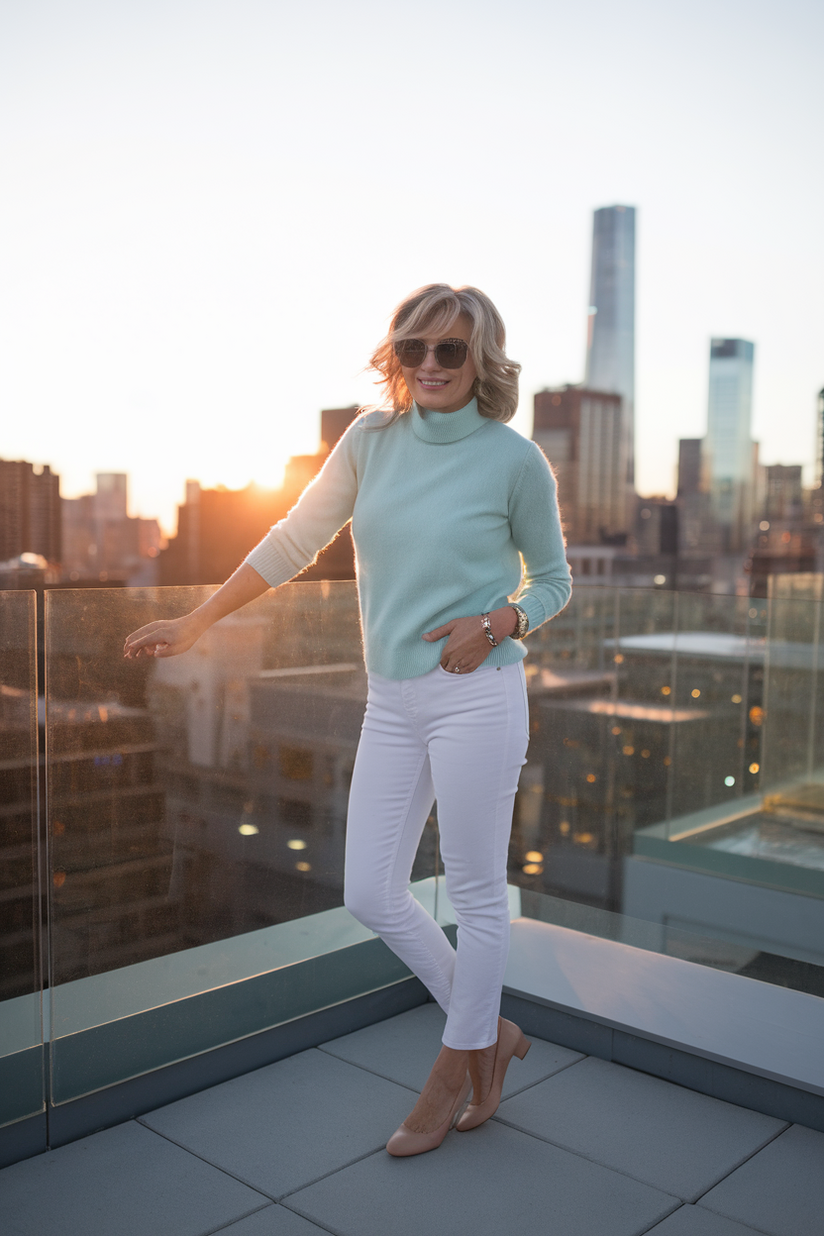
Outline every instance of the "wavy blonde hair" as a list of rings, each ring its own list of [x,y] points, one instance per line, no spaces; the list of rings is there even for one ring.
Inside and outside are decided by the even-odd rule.
[[[394,350],[395,343],[405,338],[417,338],[426,334],[446,334],[460,314],[471,321],[469,348],[478,374],[473,389],[480,414],[490,419],[507,422],[513,417],[518,405],[518,379],[521,366],[507,357],[505,351],[505,329],[502,318],[489,298],[478,289],[470,286],[454,288],[446,284],[432,284],[420,288],[402,301],[393,313],[388,333],[375,350],[368,366],[382,376],[380,382],[385,392],[385,405],[392,409],[382,428],[387,426],[412,407],[413,400],[404,380],[400,364]]]

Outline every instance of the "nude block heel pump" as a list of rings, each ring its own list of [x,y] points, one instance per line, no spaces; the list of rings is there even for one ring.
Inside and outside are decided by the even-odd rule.
[[[424,1153],[439,1147],[450,1129],[456,1125],[466,1107],[472,1086],[468,1073],[464,1083],[444,1123],[431,1133],[415,1133],[403,1123],[390,1138],[386,1148],[390,1155],[397,1157],[406,1157]]]
[[[479,1126],[492,1116],[500,1104],[503,1085],[507,1069],[513,1056],[523,1060],[532,1044],[516,1024],[499,1017],[499,1029],[493,1068],[492,1080],[488,1094],[482,1103],[469,1105],[457,1122],[456,1127],[458,1131],[468,1131]]]

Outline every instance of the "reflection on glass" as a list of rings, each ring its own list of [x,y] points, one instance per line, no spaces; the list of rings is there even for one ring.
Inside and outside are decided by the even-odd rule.
[[[49,817],[51,830],[54,983],[60,984],[341,906],[347,798],[367,692],[354,583],[296,583],[269,594],[212,628],[188,654],[167,660],[123,661],[124,635],[155,618],[188,612],[212,590],[195,588],[51,592],[47,599]],[[435,873],[435,828],[431,820],[415,867],[415,879]]]
[[[40,950],[40,905],[38,867],[36,658],[34,592],[0,590],[0,958],[0,1125],[43,1110]]]
[[[818,599],[774,598],[770,605],[745,598],[578,587],[564,613],[530,637],[527,663],[532,742],[517,797],[508,878],[521,889],[524,914],[557,922],[583,915],[588,926],[680,957],[824,994],[824,795]],[[279,589],[214,627],[189,654],[167,660],[124,662],[124,634],[157,617],[187,612],[206,596],[208,589],[60,591],[47,596],[48,759],[54,982],[64,984],[341,907],[347,797],[366,696],[354,584],[297,583]],[[437,830],[433,818],[425,832],[412,878],[430,877],[438,870]]]
[[[532,637],[527,665],[532,733],[529,761],[522,775],[510,853],[510,880],[540,898],[523,902],[525,914],[558,922],[558,905],[571,903],[624,918],[628,936],[636,919],[660,924],[662,931],[643,938],[676,955],[824,995],[824,750],[819,713],[819,603],[799,599],[755,602],[746,598],[577,587],[567,611]]]

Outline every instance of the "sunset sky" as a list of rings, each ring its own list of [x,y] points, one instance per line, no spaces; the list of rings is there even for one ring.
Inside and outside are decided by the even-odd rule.
[[[822,73],[824,7],[819,0],[693,0],[624,0],[418,1],[282,0],[8,0],[0,9],[1,266],[0,456],[52,464],[68,497],[91,489],[94,471],[129,471],[133,512],[171,522],[187,476],[212,484],[277,483],[287,456],[317,449],[320,410],[376,397],[363,365],[398,299],[426,281],[477,284],[495,299],[508,325],[510,353],[524,365],[518,429],[530,433],[532,393],[546,384],[582,380],[593,208],[621,202],[638,207],[637,476],[642,492],[672,492],[677,438],[704,434],[709,338],[739,335],[756,343],[754,429],[765,462],[813,462],[815,394],[824,384]]]

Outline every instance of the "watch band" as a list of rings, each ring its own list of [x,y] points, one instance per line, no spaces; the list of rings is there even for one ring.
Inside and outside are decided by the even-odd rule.
[[[482,625],[487,639],[493,648],[499,644],[492,631],[491,626],[489,613],[488,612],[481,615]]]
[[[511,634],[510,638],[517,640],[522,640],[529,630],[529,617],[523,608],[514,603],[510,603],[510,607],[516,612],[517,623],[515,631]]]

